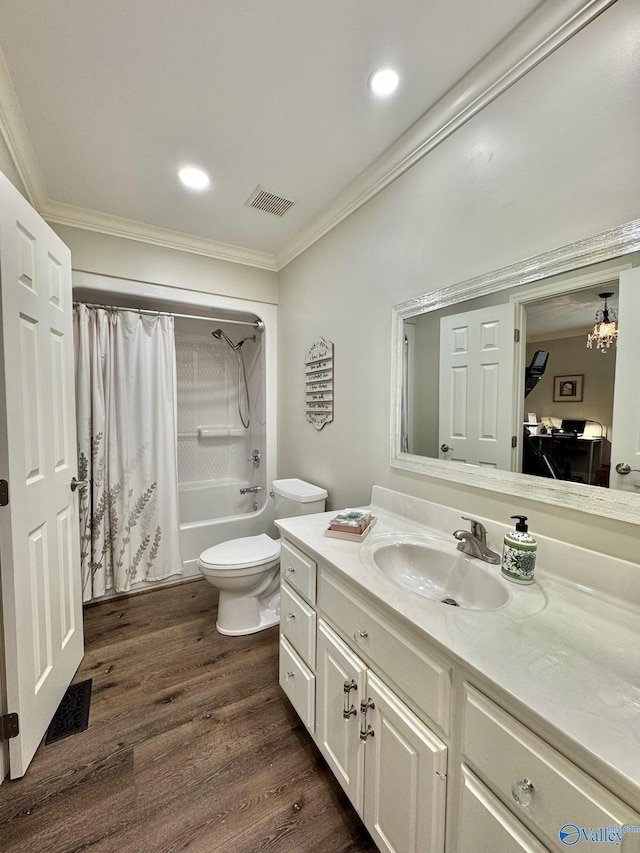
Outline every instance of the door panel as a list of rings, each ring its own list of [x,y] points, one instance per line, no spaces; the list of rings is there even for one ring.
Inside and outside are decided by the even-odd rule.
[[[364,820],[379,850],[388,853],[441,853],[444,848],[444,829],[446,794],[447,748],[370,670],[367,679],[367,698],[373,702],[374,707],[367,711],[367,725],[372,725],[373,733],[366,742]]]
[[[364,695],[366,668],[364,664],[334,633],[321,619],[318,630],[317,653],[316,696],[317,744],[357,811],[362,814],[363,799],[364,747],[359,738],[359,704]],[[345,719],[343,712],[345,705],[344,685],[353,681],[357,687],[348,693],[347,706],[355,708],[356,712]]]
[[[439,447],[445,446],[450,449],[442,452],[442,458],[506,470],[513,470],[513,453],[511,442],[514,426],[513,408],[514,392],[514,305],[508,304],[443,317],[440,324]]]
[[[0,356],[0,475],[9,481],[10,505],[0,508],[0,565],[2,592],[7,710],[19,714],[20,734],[8,742],[11,778],[22,777],[81,659],[83,651],[78,512],[78,493],[70,490],[71,478],[77,474],[73,379],[73,353],[70,255],[67,248],[4,176],[0,175],[0,293],[2,316],[2,347]]]

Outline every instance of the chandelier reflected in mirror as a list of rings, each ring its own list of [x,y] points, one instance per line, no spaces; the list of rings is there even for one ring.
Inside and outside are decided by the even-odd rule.
[[[604,292],[599,294],[600,298],[604,299],[604,308],[597,311],[595,318],[596,322],[592,331],[588,333],[586,346],[590,349],[594,347],[604,353],[606,353],[613,342],[617,340],[618,332],[618,327],[617,322],[618,316],[616,311],[608,308],[607,299],[613,295],[613,292]]]

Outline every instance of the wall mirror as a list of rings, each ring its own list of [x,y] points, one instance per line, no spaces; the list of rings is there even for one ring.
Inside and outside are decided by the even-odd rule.
[[[640,398],[634,366],[640,361],[640,335],[635,327],[640,315],[640,223],[640,219],[609,231],[452,286],[416,297],[392,308],[391,467],[635,523],[640,523],[640,455]],[[619,311],[619,338],[604,352],[586,347],[587,333],[594,328],[597,311],[603,309],[602,293],[612,292],[609,308]],[[632,469],[627,475],[615,472],[619,462]],[[545,362],[541,375],[536,362]]]

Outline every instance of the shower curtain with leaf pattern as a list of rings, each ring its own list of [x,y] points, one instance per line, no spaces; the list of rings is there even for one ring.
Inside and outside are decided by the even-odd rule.
[[[134,311],[93,308],[80,304],[74,307],[74,327],[79,480],[89,480],[80,494],[80,522],[83,601],[88,601],[110,591],[127,592],[134,582],[159,580],[183,572],[180,552],[176,449],[176,388],[175,343],[172,317],[142,315]]]

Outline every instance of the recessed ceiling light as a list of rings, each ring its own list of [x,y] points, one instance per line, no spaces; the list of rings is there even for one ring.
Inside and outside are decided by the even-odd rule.
[[[210,179],[206,172],[197,167],[191,166],[186,166],[179,169],[178,174],[179,178],[183,185],[189,189],[196,191],[202,191],[208,188],[210,184]]]
[[[399,83],[399,75],[395,70],[389,67],[384,67],[373,72],[369,79],[369,86],[373,94],[379,97],[386,97],[392,94],[396,89]]]

